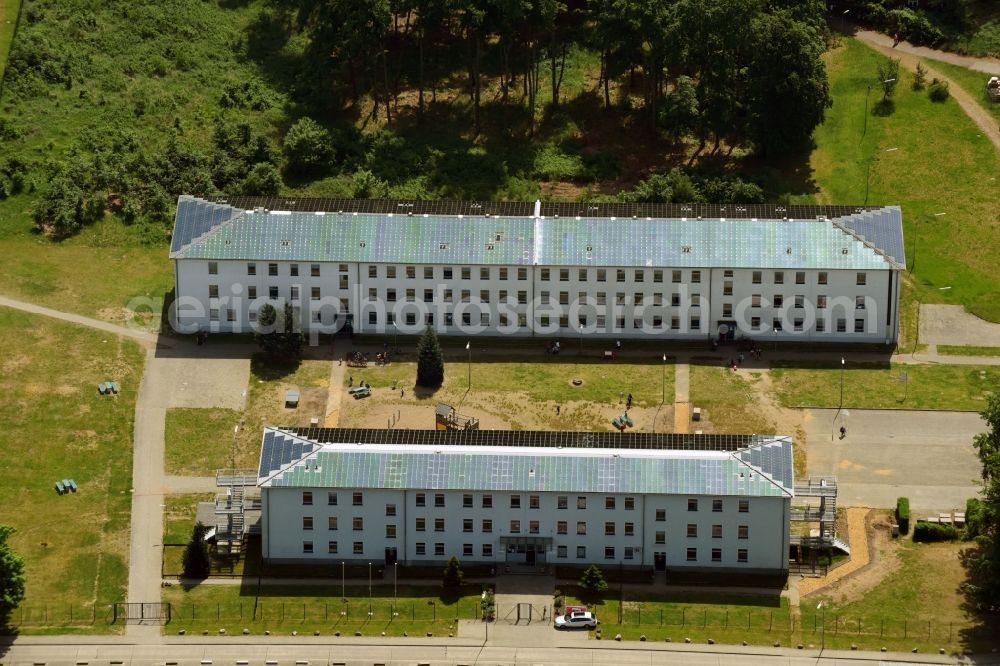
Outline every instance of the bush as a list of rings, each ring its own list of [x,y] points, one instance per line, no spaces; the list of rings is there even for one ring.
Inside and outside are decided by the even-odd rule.
[[[328,131],[310,118],[304,116],[291,126],[285,136],[283,146],[290,170],[301,173],[315,173],[324,171],[332,160],[334,155],[332,138]]]
[[[908,498],[904,497],[899,497],[897,501],[895,516],[900,529],[900,533],[905,535],[909,533],[910,512]]]
[[[924,543],[949,541],[960,539],[960,532],[955,526],[946,524],[922,522],[918,522],[915,526],[913,536],[914,542],[926,542]]]
[[[608,585],[601,570],[594,565],[590,565],[583,573],[579,581],[579,585],[581,589],[581,593],[588,601],[595,601],[599,600],[602,594],[608,589]]]
[[[982,502],[977,498],[971,498],[967,500],[965,515],[965,538],[970,539],[974,539],[980,535],[982,531],[983,513]]]
[[[935,102],[945,102],[950,96],[949,86],[947,82],[934,78],[928,87],[928,91],[930,99]]]
[[[917,65],[912,86],[913,90],[918,91],[923,90],[926,84],[927,70],[922,64],[918,62]]]

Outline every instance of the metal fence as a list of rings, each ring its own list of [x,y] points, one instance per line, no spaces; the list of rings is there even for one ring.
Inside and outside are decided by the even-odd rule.
[[[13,611],[8,619],[8,624],[13,627],[78,627],[91,626],[101,623],[112,623],[114,616],[114,604],[100,604],[44,603],[42,604],[23,604]]]
[[[478,601],[461,601],[453,604],[412,602],[404,600],[396,602],[387,602],[383,599],[375,600],[371,603],[363,599],[353,599],[346,601],[317,602],[271,601],[264,598],[255,601],[250,600],[234,603],[185,603],[172,605],[172,622],[183,623],[216,622],[237,620],[270,624],[294,623],[381,622],[430,622],[480,618],[481,610]]]

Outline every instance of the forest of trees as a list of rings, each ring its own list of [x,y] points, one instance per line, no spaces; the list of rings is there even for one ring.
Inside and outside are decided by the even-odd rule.
[[[539,181],[592,182],[617,178],[623,155],[642,150],[648,166],[615,196],[634,201],[760,202],[766,194],[753,175],[731,167],[730,156],[769,160],[808,153],[812,133],[832,103],[823,60],[830,36],[821,0],[266,0],[213,6],[182,0],[140,6],[117,0],[96,6],[80,1],[25,0],[25,19],[12,48],[3,88],[6,116],[0,115],[0,139],[7,157],[0,160],[0,197],[31,194],[36,227],[55,236],[69,234],[111,210],[126,221],[168,221],[177,195],[275,195],[281,192],[311,192],[310,183],[336,179],[319,191],[328,196],[431,198],[537,197]],[[626,137],[612,154],[599,145],[582,146],[572,133],[585,122],[613,126]],[[27,119],[72,138],[58,153],[40,141]],[[568,59],[585,78],[570,97],[563,88]],[[237,35],[217,23],[243,11]],[[82,119],[63,118],[61,109],[73,109]]]

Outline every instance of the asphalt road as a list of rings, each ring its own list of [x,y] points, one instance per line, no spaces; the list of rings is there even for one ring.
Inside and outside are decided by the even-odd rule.
[[[868,506],[878,508],[893,508],[899,496],[909,497],[911,509],[919,513],[964,509],[966,500],[978,493],[981,467],[972,444],[973,437],[986,429],[979,414],[961,412],[875,411],[851,409],[834,424],[835,410],[806,410],[807,462],[809,475],[835,475],[838,483],[838,505],[843,506]],[[847,435],[842,441],[836,433],[841,421],[846,425]]]
[[[366,644],[308,637],[190,638],[168,638],[161,642],[102,642],[84,637],[75,644],[65,644],[67,637],[59,639],[20,639],[10,648],[0,647],[0,663],[13,666],[100,666],[122,664],[141,666],[231,665],[236,666],[370,666],[377,664],[388,666],[455,666],[459,665],[534,666],[632,665],[659,666],[751,666],[759,664],[782,666],[874,666],[894,662],[925,664],[1000,663],[991,658],[968,661],[949,656],[882,653],[759,648],[753,647],[626,643],[588,641],[586,647],[557,647],[525,645],[515,647],[483,646],[441,639],[381,639],[392,643]]]

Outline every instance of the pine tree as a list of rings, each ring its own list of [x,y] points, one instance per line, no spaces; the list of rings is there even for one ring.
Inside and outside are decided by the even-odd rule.
[[[24,560],[12,549],[7,540],[16,530],[12,527],[0,524],[0,627],[4,624],[10,614],[23,600],[25,592]]]
[[[579,585],[585,596],[591,600],[598,600],[603,593],[608,589],[608,585],[600,569],[594,565],[590,565],[583,573],[579,581]]]
[[[191,539],[185,549],[182,560],[183,574],[185,578],[194,578],[198,579],[207,577],[210,571],[209,549],[204,537],[208,529],[200,522],[194,526]]]
[[[446,594],[457,594],[463,583],[463,579],[464,575],[461,569],[459,560],[453,555],[449,560],[444,570],[442,584],[443,589]]]
[[[418,345],[418,359],[416,385],[428,388],[437,388],[442,385],[444,378],[444,364],[442,351],[434,329],[428,326],[422,336]]]

